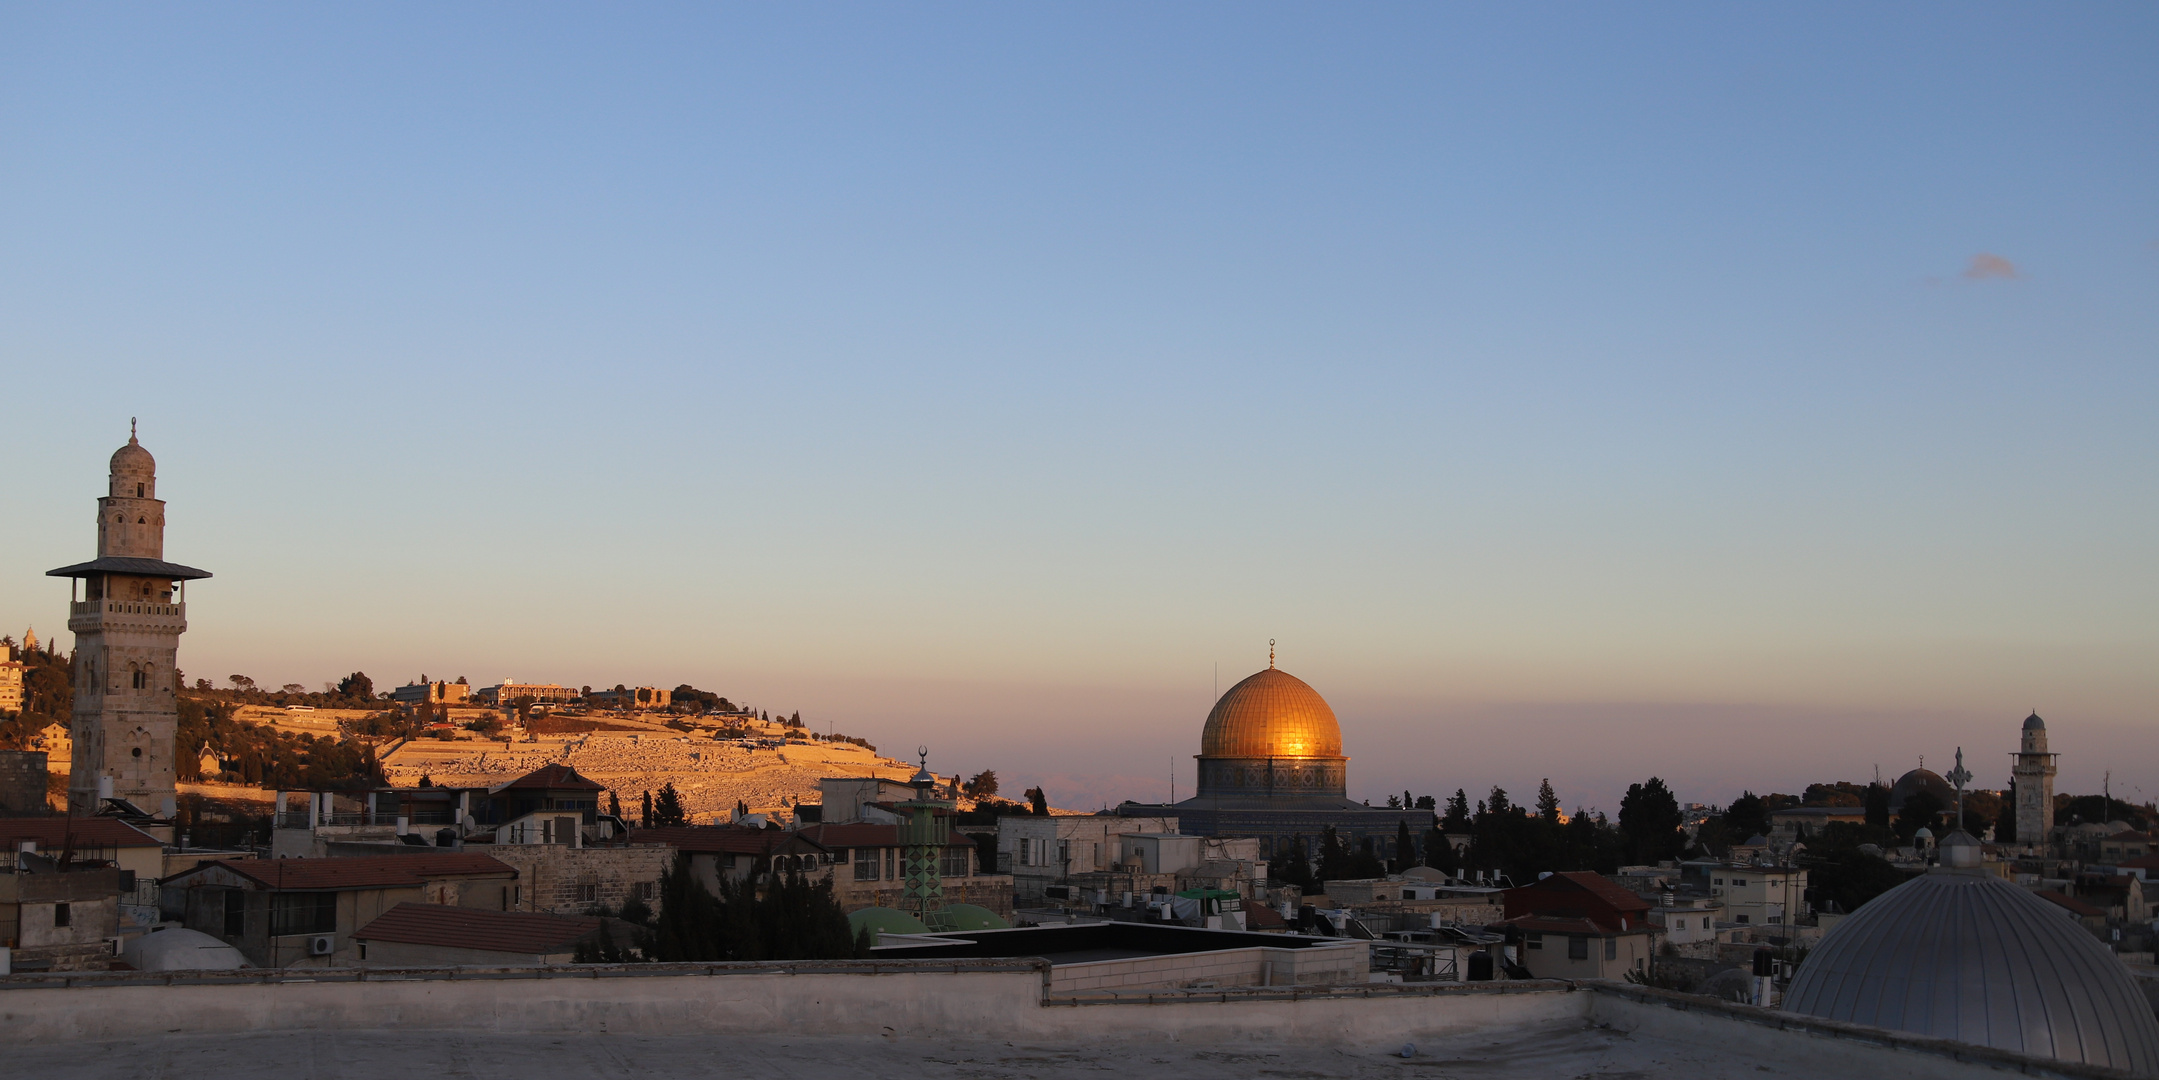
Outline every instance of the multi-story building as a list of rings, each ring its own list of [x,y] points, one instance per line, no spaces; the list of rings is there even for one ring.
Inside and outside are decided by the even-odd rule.
[[[0,642],[0,713],[19,713],[23,706],[26,664],[14,658],[14,646],[10,643]]]
[[[1505,924],[1521,934],[1516,960],[1532,977],[1619,979],[1629,971],[1645,974],[1655,950],[1655,925],[1648,917],[1651,904],[1614,882],[1592,872],[1560,872],[1504,892]]]
[[[672,691],[664,688],[646,687],[637,687],[614,690],[595,690],[584,695],[586,704],[596,708],[616,709],[634,711],[652,711],[668,709],[671,705]]]
[[[904,888],[905,860],[901,825],[856,823],[811,825],[800,829],[798,835],[829,853],[821,866],[829,869],[836,899],[849,911],[876,906],[905,910]],[[972,903],[1009,918],[1013,910],[1012,877],[976,869],[976,845],[961,833],[949,832],[939,858],[938,876],[944,903]]]
[[[573,688],[552,684],[524,684],[506,679],[504,683],[479,690],[475,696],[482,703],[508,708],[520,698],[529,698],[536,704],[565,704],[578,700],[580,696],[579,691]]]
[[[49,571],[49,576],[72,578],[69,628],[76,636],[70,810],[95,811],[103,797],[119,797],[151,812],[173,813],[176,801],[174,753],[177,718],[177,639],[186,629],[185,582],[212,576],[206,571],[162,561],[166,503],[156,497],[155,461],[131,433],[131,439],[110,458],[108,494],[98,500],[97,559]]]
[[[1168,834],[1187,844],[1189,857],[1178,861],[1169,873],[1199,865],[1203,837],[1177,837],[1176,817],[1137,818],[1105,815],[1065,815],[1057,816],[1007,815],[997,818],[997,871],[1012,874],[1015,903],[1030,904],[1043,900],[1048,886],[1069,883],[1074,876],[1115,870],[1142,855],[1143,842],[1129,838],[1142,834]]]
[[[1746,925],[1784,924],[1798,921],[1810,912],[1804,898],[1808,876],[1806,870],[1787,865],[1749,865],[1709,860],[1696,860],[1683,864],[1684,880],[1690,891],[1708,896],[1723,905],[1730,922]]]
[[[462,682],[431,681],[408,684],[391,690],[390,698],[399,704],[412,705],[451,706],[465,703],[471,697],[471,686]]]

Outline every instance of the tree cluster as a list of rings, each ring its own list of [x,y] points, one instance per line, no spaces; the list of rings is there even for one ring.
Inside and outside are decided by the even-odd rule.
[[[716,895],[695,877],[688,854],[678,854],[672,867],[662,872],[660,910],[643,942],[644,956],[659,962],[839,959],[867,956],[871,941],[868,930],[854,933],[826,878],[811,880],[796,872],[773,876],[759,867],[742,880],[723,876]]]
[[[340,738],[291,733],[233,720],[235,706],[229,702],[207,701],[192,696],[179,698],[175,765],[178,779],[190,781],[218,778],[200,775],[200,759],[205,748],[224,763],[222,778],[267,788],[336,790],[379,786],[387,783],[372,742],[359,738]]]

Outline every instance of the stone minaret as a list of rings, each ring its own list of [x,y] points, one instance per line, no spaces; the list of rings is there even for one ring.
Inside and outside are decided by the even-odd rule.
[[[131,433],[130,441],[111,456],[108,494],[98,500],[98,558],[47,573],[81,581],[80,591],[72,587],[69,628],[75,634],[70,813],[96,812],[102,791],[153,813],[171,814],[175,803],[176,661],[178,636],[186,630],[185,581],[211,577],[208,572],[163,561],[164,502],[156,497],[155,461]]]
[[[2015,784],[2015,826],[2017,843],[2031,849],[2043,851],[2054,822],[2054,780],[2057,770],[2056,755],[2049,752],[2046,729],[2043,721],[2035,712],[2023,722],[2020,752],[2016,754],[2012,773]]]

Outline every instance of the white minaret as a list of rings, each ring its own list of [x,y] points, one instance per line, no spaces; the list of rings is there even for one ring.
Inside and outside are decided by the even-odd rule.
[[[70,813],[95,813],[103,795],[125,799],[148,812],[170,814],[175,802],[176,665],[177,639],[186,629],[184,582],[211,576],[208,572],[163,561],[164,502],[156,497],[155,459],[136,440],[131,426],[131,440],[111,456],[108,495],[98,500],[98,559],[47,572],[83,582],[78,598],[72,585],[69,628],[75,634]]]
[[[2054,780],[2057,770],[2056,755],[2049,752],[2044,721],[2034,712],[2023,722],[2020,752],[2014,755],[2013,777],[2015,784],[2015,818],[2016,842],[2030,850],[2043,852],[2054,821]]]

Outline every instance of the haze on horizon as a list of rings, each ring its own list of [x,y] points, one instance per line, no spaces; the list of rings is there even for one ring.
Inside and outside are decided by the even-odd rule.
[[[700,686],[970,773],[987,766],[1070,807],[1185,790],[1211,694],[1264,665],[1267,640],[1342,716],[1354,796],[1556,786],[1566,803],[1615,810],[1621,789],[1654,773],[1698,801],[1946,764],[1961,744],[1982,786],[1999,787],[2025,710],[2048,718],[2066,792],[2156,796],[2159,381],[2159,11],[2148,5],[1478,10],[1424,5],[757,8],[377,5],[360,10],[0,4],[0,422],[13,468],[0,527],[0,630],[64,634],[66,585],[42,572],[89,556],[106,459],[137,415],[171,507],[167,557],[217,573],[191,590],[186,673],[316,685],[360,668],[384,688],[417,676]]]

